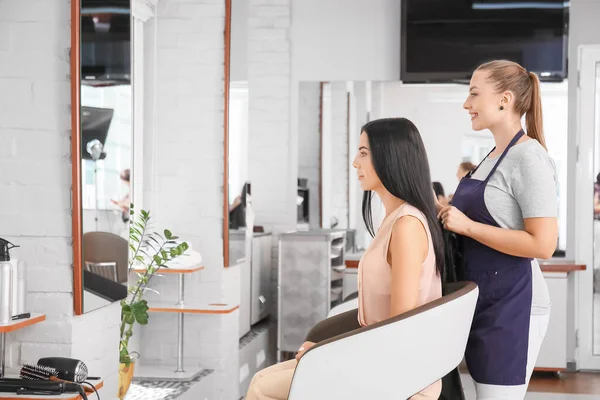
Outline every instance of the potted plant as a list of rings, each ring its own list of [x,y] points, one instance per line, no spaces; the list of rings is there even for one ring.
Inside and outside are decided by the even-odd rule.
[[[134,324],[147,325],[149,318],[147,301],[143,298],[146,291],[149,290],[148,285],[159,268],[168,268],[168,263],[183,254],[188,248],[188,244],[184,242],[177,243],[178,237],[173,235],[169,230],[164,230],[162,235],[156,232],[150,232],[150,223],[151,217],[148,211],[142,210],[136,214],[132,203],[130,208],[129,255],[129,272],[134,269],[141,272],[136,272],[137,276],[136,283],[128,288],[128,297],[121,301],[121,316],[119,354],[120,358],[119,375],[119,388],[118,397],[122,400],[129,389],[133,375],[135,360],[139,355],[135,352],[129,352],[128,345],[133,332]]]

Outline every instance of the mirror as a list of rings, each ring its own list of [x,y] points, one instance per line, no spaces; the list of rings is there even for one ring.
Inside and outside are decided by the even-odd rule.
[[[74,210],[78,208],[81,255],[75,259],[75,286],[81,285],[81,294],[76,293],[76,313],[85,313],[112,303],[126,297],[128,272],[129,209],[131,201],[132,161],[133,142],[132,137],[131,43],[131,9],[129,0],[105,1],[80,0],[80,29],[73,27],[79,34],[78,80],[80,99],[75,104],[79,104],[80,123],[78,131],[78,151],[73,154],[73,165],[78,164],[80,173],[78,190],[81,200],[74,204]]]
[[[228,146],[228,209],[229,219],[228,224],[229,246],[228,252],[229,256],[229,266],[235,265],[245,262],[247,255],[247,242],[253,230],[253,217],[251,205],[251,187],[248,175],[248,86],[246,81],[231,81],[229,89]]]
[[[595,74],[595,91],[594,95],[595,99],[594,116],[594,168],[597,174],[594,184],[594,207],[593,211],[594,225],[593,238],[594,236],[593,271],[593,355],[600,355],[600,241],[600,145],[600,63],[596,63]]]
[[[225,142],[227,146],[226,157],[226,172],[224,178],[226,209],[228,220],[224,228],[224,249],[225,267],[242,264],[249,265],[249,260],[254,221],[251,199],[251,187],[248,170],[249,166],[248,156],[249,142],[248,120],[249,108],[249,90],[247,78],[246,57],[247,24],[246,19],[249,5],[245,2],[226,2],[226,47],[225,51],[226,57],[225,91],[228,96],[226,100]]]
[[[363,249],[369,244],[370,238],[362,221],[362,191],[356,177],[352,162],[356,153],[361,127],[369,120],[371,82],[363,81],[336,81],[328,82],[302,81],[299,84],[298,121],[298,136],[303,139],[298,142],[298,169],[297,230],[342,229],[347,230],[348,249],[355,251]],[[377,207],[374,207],[374,221],[378,220]]]

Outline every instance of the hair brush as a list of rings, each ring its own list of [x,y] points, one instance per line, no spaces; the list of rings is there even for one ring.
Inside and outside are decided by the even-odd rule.
[[[54,368],[33,364],[24,364],[20,371],[20,378],[30,380],[58,380],[58,371]]]
[[[20,371],[20,378],[27,380],[46,380],[50,381],[59,382],[72,383],[58,378],[59,373],[55,368],[34,364],[24,364]],[[88,393],[92,393],[93,389],[83,386],[84,391]]]

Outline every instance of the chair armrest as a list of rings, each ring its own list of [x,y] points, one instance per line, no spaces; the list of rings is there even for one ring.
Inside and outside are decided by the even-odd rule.
[[[358,321],[358,309],[354,309],[325,319],[313,326],[307,335],[305,340],[317,343],[355,330],[361,328],[361,327]]]

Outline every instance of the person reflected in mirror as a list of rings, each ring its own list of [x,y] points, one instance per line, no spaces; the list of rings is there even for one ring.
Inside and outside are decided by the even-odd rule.
[[[596,220],[600,220],[600,173],[596,176],[596,180],[594,183],[594,219]]]
[[[476,168],[476,165],[471,162],[467,161],[459,164],[456,174],[457,180],[460,182],[465,176]],[[451,204],[454,194],[449,194],[447,198],[447,204]]]
[[[229,229],[238,229],[246,227],[246,213],[248,190],[248,182],[242,188],[240,195],[235,198],[233,202],[229,207]]]
[[[537,260],[551,258],[557,246],[558,232],[557,177],[554,164],[547,151],[543,131],[540,81],[536,75],[515,62],[499,60],[483,64],[473,73],[463,107],[469,114],[473,131],[489,130],[494,135],[495,147],[476,168],[461,179],[450,206],[440,207],[439,217],[446,229],[460,235],[464,265],[468,279],[479,286],[479,296],[465,355],[467,366],[475,384],[477,399],[494,400],[503,399],[520,400],[524,398],[550,320],[551,302],[547,284]],[[520,122],[525,114],[526,132]]]
[[[472,163],[467,161],[468,162],[463,162],[459,164],[456,174],[457,180],[460,182],[465,176],[476,168],[476,165]]]
[[[445,192],[443,186],[440,182],[436,181],[432,183],[434,191],[435,194],[438,202],[443,205],[447,205],[448,204],[448,200],[445,195]]]
[[[594,293],[600,293],[600,173],[596,176],[596,180],[594,183],[594,243],[594,256],[593,289]]]
[[[441,276],[445,266],[445,245],[441,224],[437,219],[427,154],[419,131],[412,122],[404,118],[390,118],[372,121],[366,124],[361,131],[357,153],[352,164],[356,170],[358,179],[363,190],[363,218],[368,231],[374,238],[360,260],[358,276],[360,277],[358,319],[361,326],[371,325],[393,317],[440,298],[442,294]],[[287,399],[296,366],[308,352],[318,344],[306,342],[299,348],[296,358],[267,368],[259,372],[252,378],[245,400],[264,400]],[[385,218],[375,233],[371,206],[374,193],[381,199],[385,209]],[[411,399],[439,399],[442,385],[440,380],[414,394]],[[382,354],[382,364],[385,358]]]
[[[131,197],[130,193],[131,189],[130,180],[130,169],[126,169],[121,172],[120,176],[120,180],[125,184],[127,188],[127,192],[122,199],[118,200],[111,199],[110,201],[119,208],[120,208],[122,213],[121,216],[124,223],[126,223],[129,221],[130,213]]]

